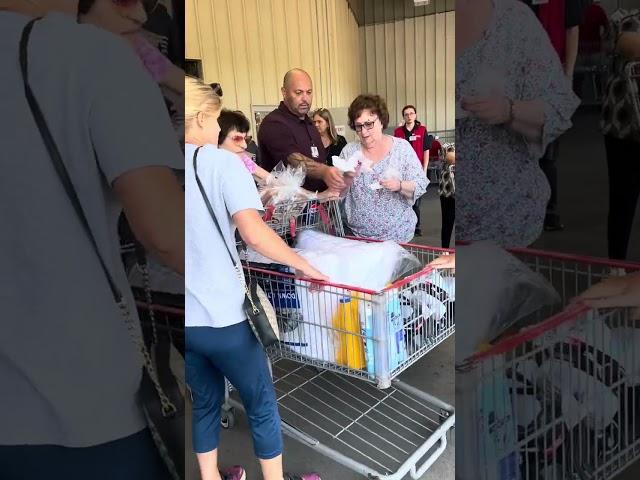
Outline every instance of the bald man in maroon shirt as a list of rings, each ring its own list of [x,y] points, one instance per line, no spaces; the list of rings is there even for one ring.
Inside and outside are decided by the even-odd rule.
[[[270,171],[281,161],[293,166],[305,165],[306,171],[306,179],[303,187],[312,191],[323,191],[328,188],[337,191],[343,190],[346,186],[345,180],[341,171],[327,164],[326,152],[319,134],[308,115],[311,107],[313,96],[312,81],[308,73],[300,69],[293,69],[286,73],[281,91],[283,99],[278,108],[267,115],[259,126],[258,139],[262,167]]]

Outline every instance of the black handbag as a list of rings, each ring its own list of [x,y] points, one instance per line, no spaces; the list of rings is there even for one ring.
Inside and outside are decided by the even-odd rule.
[[[142,338],[136,334],[136,325],[127,304],[100,251],[66,167],[39,105],[29,84],[28,69],[28,42],[37,18],[27,24],[22,33],[19,48],[19,55],[25,94],[33,116],[53,164],[78,217],[96,253],[106,277],[115,302],[118,306],[130,335],[142,354],[143,358],[143,373],[138,395],[148,426],[161,456],[172,478],[179,480],[184,478],[185,462],[184,418],[185,414],[184,396],[169,366],[170,341],[152,341],[149,349]]]
[[[265,347],[272,345],[279,342],[279,331],[275,311],[263,289],[258,285],[256,280],[250,277],[246,279],[241,265],[236,262],[230,249],[201,182],[197,172],[197,157],[200,146],[195,151],[193,157],[193,165],[196,181],[209,213],[227,249],[240,281],[243,285],[245,290],[245,299],[243,305],[243,309],[246,315],[250,325],[258,341]]]

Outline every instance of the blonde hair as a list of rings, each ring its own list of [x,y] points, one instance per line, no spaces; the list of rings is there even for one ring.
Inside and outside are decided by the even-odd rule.
[[[220,97],[214,93],[212,88],[201,80],[194,77],[185,76],[185,87],[184,102],[185,106],[184,117],[185,128],[188,130],[199,112],[212,113],[221,110],[222,104]]]
[[[329,127],[328,130],[328,134],[332,144],[336,144],[338,140],[337,132],[335,126],[332,116],[328,109],[324,108],[320,108],[315,111],[311,117],[313,119],[317,115],[324,119],[327,123]]]

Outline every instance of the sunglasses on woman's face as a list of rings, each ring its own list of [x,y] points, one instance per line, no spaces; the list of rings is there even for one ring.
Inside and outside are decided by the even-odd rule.
[[[246,136],[239,135],[235,135],[229,138],[234,142],[234,143],[239,144],[246,141]]]
[[[143,7],[148,14],[154,11],[159,4],[159,0],[112,0],[113,3],[119,7],[128,8],[135,6],[138,3],[142,3]]]

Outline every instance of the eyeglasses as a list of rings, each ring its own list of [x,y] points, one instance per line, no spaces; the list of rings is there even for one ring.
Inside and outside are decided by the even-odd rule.
[[[234,142],[234,143],[239,144],[246,141],[246,136],[239,135],[235,135],[229,138]]]
[[[354,124],[354,128],[356,132],[360,132],[364,129],[368,130],[372,129],[374,125],[377,118],[373,120],[365,122],[362,124]]]

